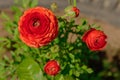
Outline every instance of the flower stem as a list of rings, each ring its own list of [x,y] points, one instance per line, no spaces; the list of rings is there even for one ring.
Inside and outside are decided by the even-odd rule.
[[[68,0],[69,5],[74,6],[78,5],[77,4],[76,0]]]
[[[54,77],[53,75],[51,80],[55,80],[55,75]]]
[[[77,5],[76,0],[73,0],[74,5],[73,3],[73,5],[76,6]]]

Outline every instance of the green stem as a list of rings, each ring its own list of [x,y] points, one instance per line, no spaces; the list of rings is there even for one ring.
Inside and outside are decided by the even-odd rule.
[[[64,14],[66,15],[61,16],[61,18],[65,18],[69,15]]]
[[[55,75],[54,77],[53,75],[51,80],[55,80]]]
[[[77,4],[76,0],[73,0],[73,1],[74,4],[72,5],[76,6]]]
[[[76,6],[77,4],[76,0],[68,0],[69,5]]]

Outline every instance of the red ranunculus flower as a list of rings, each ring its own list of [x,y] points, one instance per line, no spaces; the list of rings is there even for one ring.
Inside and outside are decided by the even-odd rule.
[[[60,67],[57,61],[55,60],[51,60],[49,61],[48,61],[44,67],[44,70],[47,74],[55,76],[57,73],[58,75],[59,70],[60,72]]]
[[[78,17],[80,12],[80,11],[77,7],[73,7],[72,10],[75,12],[76,16],[74,17]]]
[[[49,10],[45,8],[41,7],[35,7],[37,8],[32,8],[25,11],[24,13],[20,18],[19,23],[19,27],[18,27],[20,34],[20,39],[29,46],[32,47],[39,47],[45,45],[46,45],[50,42],[57,36],[58,32],[58,24],[56,16]]]
[[[91,29],[86,32],[85,33],[82,38],[82,40],[86,43],[90,50],[91,49],[93,51],[100,50],[106,45],[106,41],[105,41],[107,37],[102,31],[98,30],[91,28],[93,29]]]

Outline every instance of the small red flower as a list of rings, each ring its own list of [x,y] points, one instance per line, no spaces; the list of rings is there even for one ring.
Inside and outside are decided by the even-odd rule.
[[[55,76],[56,75],[57,75],[60,70],[60,67],[57,61],[55,60],[52,60],[48,61],[44,67],[44,70],[47,74]]]
[[[45,8],[41,7],[35,7],[37,8],[32,8],[25,11],[23,15],[20,17],[19,24],[18,23],[19,27],[18,27],[20,34],[20,39],[29,46],[32,47],[40,47],[46,45],[50,42],[55,38],[56,38],[56,37],[58,33],[58,22],[56,16],[49,10]]]
[[[104,49],[102,48],[106,45],[106,41],[105,41],[107,37],[102,31],[94,29],[91,29],[86,32],[85,33],[82,38],[83,41],[87,44],[88,48],[92,50],[93,51],[99,50]]]
[[[80,11],[77,7],[73,7],[72,10],[75,12],[76,16],[74,17],[78,17],[80,12]]]

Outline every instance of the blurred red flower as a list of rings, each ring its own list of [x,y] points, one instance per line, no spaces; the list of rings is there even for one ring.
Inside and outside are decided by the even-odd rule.
[[[93,29],[94,28],[91,29],[86,32],[85,33],[82,38],[82,39],[87,45],[90,50],[94,51],[103,49],[107,42],[106,41],[107,36],[104,34],[105,33],[99,30]]]
[[[78,17],[80,12],[80,11],[77,7],[73,7],[72,9],[75,13],[76,16],[74,17]]]
[[[37,8],[32,8],[25,11],[24,13],[20,18],[19,23],[19,27],[18,27],[20,34],[20,39],[29,46],[32,47],[40,47],[46,45],[50,42],[55,38],[56,38],[56,37],[58,33],[58,22],[56,16],[49,10],[45,8],[41,7],[35,7]]]
[[[47,74],[55,76],[57,73],[58,75],[59,70],[60,72],[60,67],[57,61],[55,60],[51,60],[49,61],[48,61],[44,67],[44,70]]]

